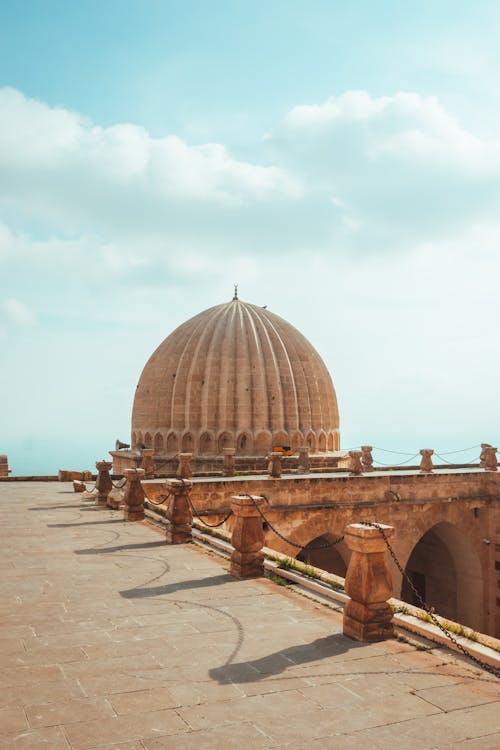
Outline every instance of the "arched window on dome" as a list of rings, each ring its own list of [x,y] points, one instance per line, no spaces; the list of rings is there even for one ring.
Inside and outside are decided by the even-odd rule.
[[[234,443],[233,438],[231,434],[227,432],[222,432],[218,439],[218,452],[221,454],[224,448],[230,448],[234,447]]]
[[[293,452],[297,451],[297,449],[304,443],[302,434],[298,431],[297,431],[292,434],[291,439],[291,447]]]
[[[271,449],[272,437],[270,432],[266,431],[262,431],[256,434],[255,441],[255,451],[256,455],[266,455]]]
[[[328,436],[328,450],[329,452],[333,452],[334,450],[334,437],[333,433],[329,433]]]
[[[318,450],[321,452],[326,452],[327,446],[327,441],[326,434],[322,431],[319,436],[318,443]]]
[[[290,446],[290,439],[287,433],[283,431],[279,431],[274,434],[272,440],[272,447],[274,448],[278,447],[289,448]]]
[[[213,454],[214,452],[214,439],[212,435],[208,432],[204,432],[200,437],[200,454],[204,455]]]
[[[155,454],[159,455],[163,454],[164,446],[164,442],[163,437],[161,433],[156,433],[154,440],[154,448]]]
[[[144,437],[144,444],[146,448],[150,449],[152,446],[152,437],[150,433],[148,432],[147,431]]]
[[[131,437],[131,443],[132,449],[135,449],[137,445],[137,440],[135,431],[133,431]]]
[[[182,452],[194,452],[194,440],[193,435],[189,432],[184,434],[182,441]]]
[[[316,449],[316,441],[315,436],[313,432],[309,432],[306,437],[306,444],[310,451],[315,451]]]
[[[236,450],[237,455],[252,455],[253,449],[253,444],[252,437],[249,433],[245,432],[238,435],[237,441]]]
[[[174,432],[170,432],[167,437],[167,454],[169,455],[177,453],[179,449],[178,435]]]
[[[137,435],[137,446],[136,446],[138,449],[142,449],[144,446],[142,432],[139,431]]]

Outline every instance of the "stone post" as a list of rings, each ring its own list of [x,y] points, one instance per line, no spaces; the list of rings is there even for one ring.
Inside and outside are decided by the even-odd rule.
[[[141,467],[145,472],[145,479],[153,479],[155,470],[153,456],[155,450],[146,448],[142,450],[142,460]]]
[[[112,488],[112,481],[109,472],[112,466],[112,463],[107,461],[102,460],[96,462],[96,466],[98,473],[95,486],[98,491],[98,494],[96,504],[99,506],[106,506],[109,493]]]
[[[192,541],[192,511],[188,496],[189,491],[192,486],[192,482],[179,479],[171,479],[164,484],[171,496],[169,500],[168,510],[166,516],[169,522],[166,529],[166,542],[172,544],[178,544],[187,543]]]
[[[0,454],[0,477],[8,477],[9,472],[10,474],[10,470],[8,467],[8,456],[4,454]]]
[[[497,471],[498,469],[497,451],[498,449],[494,447],[488,446],[485,450],[484,467],[486,471]]]
[[[485,468],[486,453],[486,449],[493,447],[489,444],[483,443],[481,444],[480,463],[480,468]]]
[[[310,465],[309,450],[308,446],[300,446],[298,454],[298,468],[302,470],[304,473],[308,473],[310,469]]]
[[[268,464],[268,469],[269,475],[273,478],[281,478],[282,472],[282,454],[279,452],[271,452],[268,456],[269,463]]]
[[[348,525],[345,532],[345,541],[352,553],[345,580],[345,590],[350,599],[344,607],[343,624],[343,633],[357,641],[374,641],[386,639],[393,635],[392,610],[387,601],[392,595],[392,579],[386,560],[387,546],[378,529],[355,523]],[[392,537],[395,528],[381,524],[387,538]]]
[[[435,453],[433,449],[423,449],[419,451],[422,458],[420,464],[420,473],[433,473],[433,464],[431,456]]]
[[[374,471],[373,462],[373,458],[372,454],[373,446],[361,446],[361,454],[362,452],[361,461],[363,473],[364,472]]]
[[[180,479],[189,479],[192,477],[191,460],[193,453],[178,453],[178,465],[176,473],[176,477]]]
[[[231,541],[234,548],[231,558],[230,574],[237,578],[244,579],[262,576],[264,572],[264,557],[262,551],[264,544],[264,536],[262,518],[255,504],[261,507],[264,503],[264,498],[257,496],[237,496],[232,497],[231,506],[235,519]]]
[[[125,475],[127,482],[123,499],[124,509],[124,519],[131,521],[143,520],[144,516],[144,493],[141,482],[145,477],[145,470],[134,468],[125,470]]]
[[[349,451],[349,455],[351,460],[350,463],[350,475],[361,475],[363,470],[361,462],[362,451],[352,450],[354,451]]]
[[[235,448],[223,448],[223,476],[230,477],[234,476],[235,472]]]

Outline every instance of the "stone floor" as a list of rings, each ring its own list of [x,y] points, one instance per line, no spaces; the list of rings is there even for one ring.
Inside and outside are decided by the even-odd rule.
[[[372,645],[357,644],[341,636],[341,615],[266,580],[237,582],[226,573],[226,562],[194,546],[165,546],[160,533],[145,524],[123,523],[120,513],[88,506],[63,483],[0,483],[0,507],[2,528],[0,650],[0,748],[46,748],[50,750],[132,750],[236,748],[340,748],[422,749],[497,750],[500,746],[500,681],[471,667],[443,649],[421,650],[398,640]]]

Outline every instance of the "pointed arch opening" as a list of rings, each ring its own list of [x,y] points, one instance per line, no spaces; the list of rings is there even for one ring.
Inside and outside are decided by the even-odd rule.
[[[326,533],[311,540],[305,548],[297,555],[297,559],[326,571],[340,576],[345,577],[350,554],[348,549],[344,542],[334,545],[326,546],[337,538],[333,533]],[[323,546],[324,544],[324,549],[316,549]]]
[[[167,454],[170,455],[177,453],[179,450],[179,442],[177,433],[173,432],[170,432],[167,437]]]
[[[200,455],[209,455],[215,453],[215,443],[213,435],[208,432],[203,432],[200,437]]]
[[[162,455],[164,450],[164,441],[163,436],[160,432],[155,434],[154,443],[154,451],[156,455]]]
[[[440,522],[429,529],[420,539],[414,547],[406,565],[405,572],[428,606],[433,607],[438,614],[478,630],[484,629],[482,600],[484,583],[479,558],[469,539],[460,529],[448,522]],[[420,606],[416,597],[407,581],[403,579],[401,597],[405,601]]]

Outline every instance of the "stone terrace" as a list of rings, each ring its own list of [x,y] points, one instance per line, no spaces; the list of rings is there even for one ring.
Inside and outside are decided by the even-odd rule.
[[[500,696],[498,680],[441,649],[424,650],[398,640],[370,645],[356,643],[341,635],[341,615],[266,580],[238,581],[227,575],[227,563],[195,546],[165,546],[161,533],[142,523],[125,523],[120,512],[89,506],[65,484],[0,483],[0,503],[3,535],[2,556],[0,719],[0,748],[155,750],[162,748],[313,748],[350,748],[495,750],[500,747]]]

